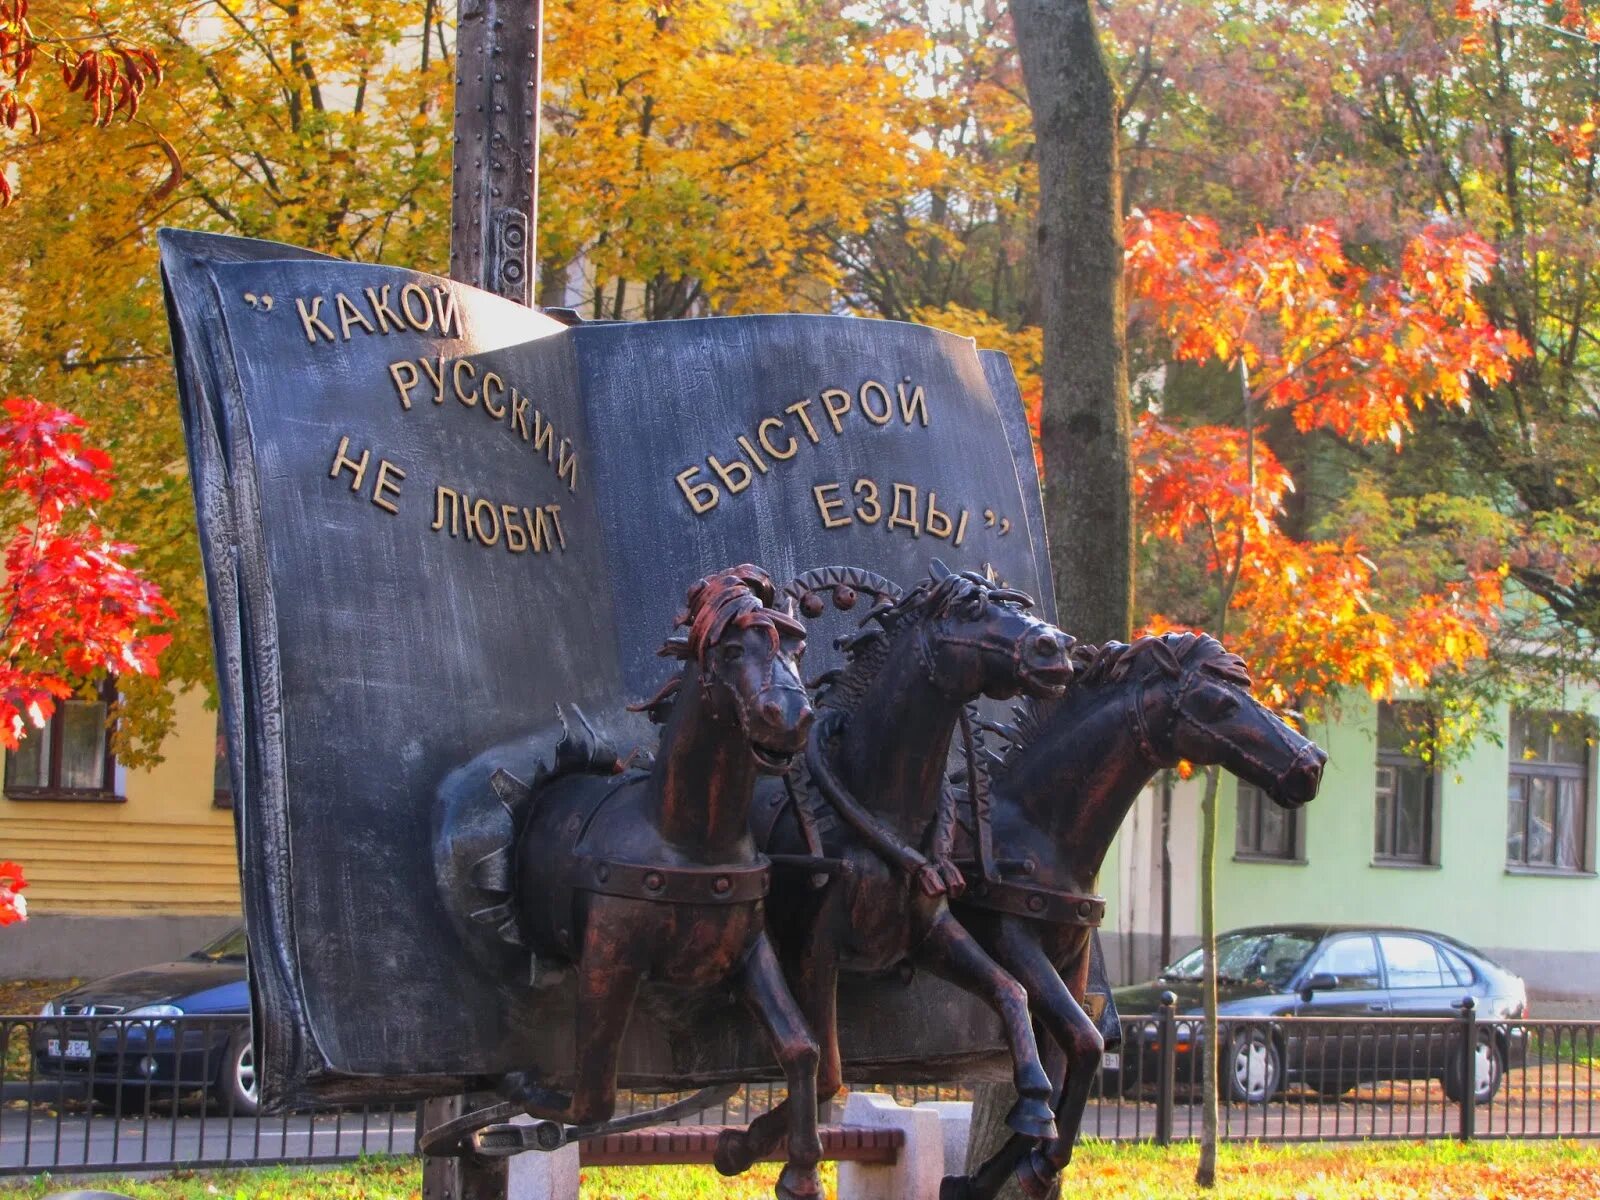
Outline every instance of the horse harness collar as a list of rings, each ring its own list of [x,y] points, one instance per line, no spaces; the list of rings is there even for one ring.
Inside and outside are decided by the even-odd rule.
[[[708,905],[750,904],[764,899],[770,890],[771,862],[762,854],[752,862],[686,866],[636,863],[574,852],[568,866],[568,881],[575,890],[617,897],[665,903]],[[580,844],[602,809],[630,779],[625,774],[592,805],[576,842]]]
[[[577,890],[617,897],[667,903],[705,905],[745,904],[762,900],[770,890],[770,862],[763,856],[753,863],[700,866],[667,866],[624,862],[596,856],[578,855],[572,861],[572,883]]]
[[[1083,895],[1041,885],[989,878],[984,878],[976,863],[958,863],[968,887],[957,903],[1047,922],[1051,924],[1096,927],[1103,923],[1107,902],[1102,896]]]

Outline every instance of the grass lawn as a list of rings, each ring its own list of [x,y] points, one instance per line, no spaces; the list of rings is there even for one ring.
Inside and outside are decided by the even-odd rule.
[[[1600,1144],[1577,1142],[1450,1143],[1433,1142],[1316,1147],[1225,1146],[1222,1153],[1219,1187],[1208,1195],[1218,1200],[1592,1200],[1600,1195]],[[183,1174],[144,1180],[94,1178],[93,1185],[147,1200],[413,1200],[420,1193],[420,1170],[414,1158],[385,1158],[325,1169],[285,1168]],[[1191,1182],[1196,1153],[1192,1145],[1169,1148],[1091,1143],[1079,1152],[1066,1193],[1070,1200],[1184,1200],[1202,1195]],[[582,1172],[583,1200],[765,1200],[778,1170],[766,1165],[733,1182],[721,1178],[709,1167],[593,1168]],[[63,1187],[58,1181],[36,1180],[0,1185],[0,1200],[35,1200]],[[835,1193],[833,1169],[825,1171],[830,1196]]]

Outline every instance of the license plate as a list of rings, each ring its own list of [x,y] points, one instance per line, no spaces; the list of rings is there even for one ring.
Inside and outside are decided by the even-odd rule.
[[[1102,1057],[1102,1068],[1109,1070],[1120,1070],[1120,1053],[1116,1052],[1105,1052]]]
[[[51,1057],[65,1057],[71,1059],[86,1059],[92,1057],[92,1051],[89,1040],[83,1039],[70,1039],[66,1041],[64,1054],[61,1040],[53,1038],[47,1040],[47,1055]]]

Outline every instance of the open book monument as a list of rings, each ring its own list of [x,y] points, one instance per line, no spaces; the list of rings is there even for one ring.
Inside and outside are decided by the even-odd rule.
[[[654,751],[659,732],[632,706],[653,696],[677,667],[657,655],[695,580],[739,563],[759,563],[779,585],[840,563],[911,589],[939,558],[952,571],[990,571],[1053,615],[1037,474],[1016,386],[1005,358],[935,329],[837,316],[775,316],[572,326],[466,285],[401,269],[331,260],[278,244],[167,231],[161,244],[239,806],[239,834],[266,1097],[277,1103],[429,1096],[531,1070],[557,1088],[573,1079],[574,972],[529,951],[492,856],[514,819],[489,780],[497,769],[528,782],[553,765],[563,732],[584,725],[622,752]],[[947,1079],[1005,1051],[996,1017],[978,999],[921,971],[845,979],[838,1017],[847,1072],[862,1079]],[[622,1084],[649,1089],[778,1073],[759,1028],[727,997],[656,995],[647,983],[620,1056]],[[855,630],[872,603],[833,586],[813,591],[807,679],[845,663],[833,639]]]

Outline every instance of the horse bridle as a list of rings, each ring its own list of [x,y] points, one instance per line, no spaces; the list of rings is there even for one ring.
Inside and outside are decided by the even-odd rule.
[[[1196,683],[1205,673],[1205,664],[1196,664],[1183,669],[1176,678],[1177,686],[1172,705],[1172,721],[1187,725],[1201,734],[1225,745],[1279,786],[1298,765],[1305,752],[1295,753],[1286,769],[1276,771],[1260,758],[1255,752],[1231,738],[1214,726],[1204,724],[1186,711],[1185,700]],[[1158,748],[1155,734],[1150,728],[1146,715],[1145,695],[1151,681],[1146,675],[1128,698],[1126,713],[1130,729],[1141,752],[1155,767],[1172,768],[1182,759],[1176,752],[1163,754]],[[1162,672],[1169,681],[1175,677]]]

